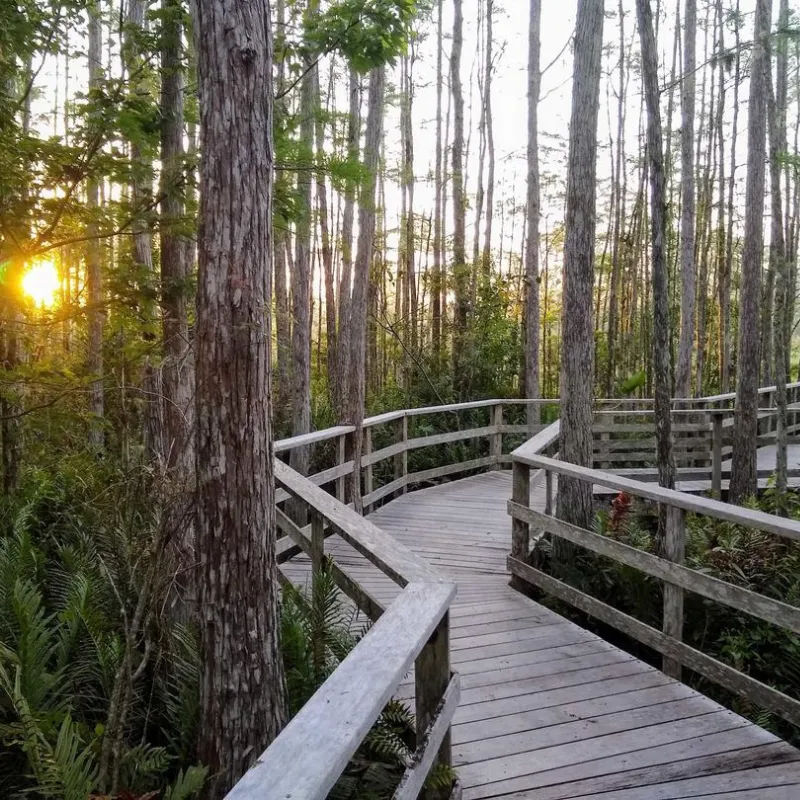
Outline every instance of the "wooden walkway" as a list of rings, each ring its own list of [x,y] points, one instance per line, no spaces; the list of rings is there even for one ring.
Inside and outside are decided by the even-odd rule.
[[[497,471],[407,494],[376,511],[369,519],[416,551],[458,584],[458,594],[451,612],[452,667],[461,674],[462,694],[452,733],[454,761],[466,800],[497,798],[628,800],[669,800],[683,798],[739,800],[798,800],[800,796],[800,752],[769,733],[509,588],[505,563],[510,547],[510,522],[505,505],[511,493],[510,473]],[[352,578],[386,605],[397,595],[397,587],[338,537],[331,537],[325,547]],[[308,578],[308,560],[301,556],[281,568],[292,581],[301,582]],[[532,487],[532,505],[544,508],[543,486]],[[413,697],[413,682],[401,687],[400,697]]]

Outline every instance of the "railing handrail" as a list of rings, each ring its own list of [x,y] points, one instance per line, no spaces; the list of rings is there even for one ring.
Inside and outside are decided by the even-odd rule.
[[[683,642],[684,592],[689,591],[792,632],[800,634],[800,608],[685,566],[685,512],[693,512],[800,542],[800,522],[757,510],[736,506],[600,470],[576,465],[543,455],[542,442],[553,448],[555,441],[539,433],[512,453],[512,496],[507,508],[512,520],[512,545],[507,564],[515,587],[531,585],[601,621],[662,654],[664,672],[680,680],[683,665],[796,725],[800,725],[800,701]],[[662,631],[533,566],[529,557],[533,531],[538,542],[546,533],[663,581],[663,626]],[[658,554],[649,553],[597,532],[552,517],[552,475],[572,478],[658,503],[666,512],[665,539]],[[531,470],[544,471],[547,484],[545,512],[531,507]],[[721,482],[721,415],[715,415],[712,483],[716,492]]]
[[[440,582],[444,580],[439,572],[409,548],[370,521],[339,501],[285,464],[275,460],[275,480],[294,496],[302,500],[336,530],[340,536],[401,587],[412,582]]]
[[[512,456],[513,460],[537,469],[547,470],[559,475],[577,478],[591,484],[603,486],[687,511],[702,514],[726,521],[778,535],[800,542],[800,522],[761,511],[737,506],[710,498],[702,497],[600,470],[585,467],[535,454],[515,452]]]
[[[228,800],[259,800],[266,797],[289,797],[307,800],[326,797],[420,653],[445,618],[456,592],[453,584],[412,582],[290,722],[227,796]],[[428,769],[443,740],[452,720],[459,698],[459,678],[455,674],[451,679],[436,716],[426,727],[430,735],[422,737],[404,785],[409,789],[402,797],[413,798],[428,772],[413,767],[427,757]]]

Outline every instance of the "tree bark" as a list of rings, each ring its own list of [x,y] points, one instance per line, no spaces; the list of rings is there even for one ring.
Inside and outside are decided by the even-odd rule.
[[[484,243],[481,261],[482,274],[484,281],[488,283],[491,277],[491,253],[494,212],[494,199],[496,162],[494,138],[492,101],[493,55],[493,22],[494,0],[487,0],[486,13],[486,63],[484,83],[484,95],[486,142],[488,165],[486,189],[486,215],[484,235]]]
[[[383,101],[385,85],[385,67],[381,66],[373,70],[370,77],[364,151],[364,166],[366,174],[359,197],[358,247],[355,265],[351,318],[350,361],[352,370],[350,395],[348,399],[348,422],[356,427],[353,442],[354,468],[352,472],[351,498],[357,511],[361,512],[360,462],[361,458],[366,382],[365,365],[366,357],[367,309],[369,296],[370,274],[376,223],[376,190],[383,123]]]
[[[161,65],[161,200],[160,241],[162,327],[164,356],[163,371],[165,446],[165,462],[168,469],[174,469],[179,477],[188,484],[194,472],[194,356],[189,337],[187,283],[190,271],[186,241],[182,233],[185,212],[182,182],[184,149],[183,140],[184,125],[181,3],[177,0],[162,0],[163,19]]]
[[[453,332],[453,380],[456,396],[462,398],[467,391],[468,383],[467,367],[470,269],[466,261],[466,201],[464,191],[463,157],[464,153],[464,105],[461,76],[461,57],[463,45],[463,23],[462,0],[454,0],[454,15],[450,72],[453,108],[452,180],[454,229],[453,240],[453,274],[455,301],[455,308]]]
[[[345,186],[345,202],[342,220],[342,266],[339,290],[338,360],[337,389],[338,406],[336,410],[338,419],[344,419],[348,412],[348,400],[350,393],[350,378],[351,300],[353,261],[352,251],[356,189],[355,181],[348,179]],[[360,132],[361,84],[357,73],[351,68],[349,78],[349,107],[347,137],[347,147],[348,159],[354,167],[359,155]]]
[[[299,115],[300,119],[300,138],[299,143],[300,157],[306,168],[298,170],[297,203],[298,216],[295,234],[295,261],[292,273],[292,351],[293,373],[292,411],[292,436],[308,433],[311,428],[311,298],[312,272],[311,256],[312,226],[312,172],[314,139],[315,97],[316,76],[318,68],[316,64],[309,64],[302,80]],[[290,454],[290,464],[292,468],[304,475],[308,473],[310,453],[308,447],[293,448]],[[308,0],[306,18],[316,13],[317,0]]]
[[[683,74],[681,80],[681,96],[682,110],[681,133],[681,269],[682,282],[680,338],[675,383],[675,394],[679,397],[689,397],[691,392],[692,357],[695,329],[696,268],[695,261],[695,204],[694,149],[695,83],[696,57],[696,0],[686,0],[685,11],[685,30],[683,54]]]
[[[594,330],[592,316],[592,295],[594,274],[596,162],[600,72],[602,58],[603,0],[579,0],[575,35],[572,103],[568,160],[562,313],[561,394],[562,399],[560,454],[565,461],[586,466],[591,466],[592,448]],[[561,519],[590,529],[593,517],[592,484],[562,476],[558,485],[557,513]]]
[[[272,45],[269,6],[234,0],[222,7],[213,0],[195,0],[194,29],[197,57],[202,141],[197,318],[197,523],[200,583],[202,681],[198,757],[214,777],[206,790],[207,798],[221,798],[279,732],[285,717],[284,679],[278,640],[278,593],[270,393],[271,369],[270,350],[273,156],[272,143]]]
[[[102,265],[102,253],[99,239],[100,187],[97,177],[92,173],[87,182],[87,211],[89,219],[86,229],[88,240],[86,248],[88,339],[87,370],[93,379],[89,389],[90,411],[91,417],[88,436],[90,447],[96,451],[102,451],[104,444],[103,334],[105,313],[103,306]],[[102,28],[98,0],[93,0],[89,7],[89,42],[88,51],[90,96],[99,91],[103,76],[102,55]]]
[[[740,295],[740,309],[736,397],[730,500],[739,503],[757,492],[757,423],[759,364],[759,315],[761,272],[763,252],[763,220],[765,188],[766,103],[767,85],[765,71],[768,59],[766,38],[769,34],[771,15],[771,0],[757,0],[750,85],[744,243]]]
[[[768,83],[768,111],[771,217],[769,260],[775,276],[774,315],[773,321],[774,363],[773,369],[776,388],[776,491],[782,496],[787,490],[787,384],[789,380],[789,358],[792,319],[788,308],[794,299],[790,294],[790,265],[787,257],[785,236],[781,180],[783,171],[781,161],[787,150],[786,120],[788,87],[788,55],[786,37],[782,34],[777,38],[775,92],[772,85],[769,52],[765,71]],[[778,30],[784,30],[788,25],[789,13],[787,0],[780,0]]]
[[[647,110],[647,144],[651,197],[652,274],[653,298],[653,361],[654,409],[657,461],[660,486],[674,488],[675,469],[671,436],[671,368],[669,326],[669,301],[668,270],[666,254],[666,204],[663,148],[658,80],[658,67],[650,0],[636,0],[642,59],[642,72]],[[663,549],[665,520],[661,521],[659,538]],[[692,22],[688,6],[692,5],[692,0],[687,1],[687,21]]]
[[[538,108],[541,81],[540,56],[541,0],[530,0],[528,55],[528,128],[527,151],[527,205],[526,209],[527,245],[525,253],[525,301],[524,305],[525,321],[525,396],[529,399],[538,399],[540,395],[539,370],[540,325],[539,302],[540,187],[538,149]],[[531,429],[540,422],[540,408],[538,404],[529,404],[527,414],[528,425]]]
[[[434,362],[438,368],[441,364],[442,348],[442,298],[443,272],[443,214],[442,210],[443,190],[443,158],[442,121],[443,63],[443,48],[442,44],[443,30],[443,0],[437,0],[437,44],[436,115],[435,189],[433,270],[431,285],[432,319],[432,343]]]

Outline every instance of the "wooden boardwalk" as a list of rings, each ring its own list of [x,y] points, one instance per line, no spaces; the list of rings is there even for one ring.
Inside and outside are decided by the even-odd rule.
[[[510,473],[497,471],[403,495],[369,517],[458,583],[458,594],[451,611],[452,667],[461,674],[462,694],[452,730],[453,754],[465,800],[489,798],[652,800],[691,798],[738,800],[798,800],[800,796],[800,753],[771,734],[511,589],[504,563],[510,547],[510,522],[505,505],[511,493]],[[399,593],[397,587],[338,537],[331,537],[325,547],[350,576],[386,605]],[[301,556],[282,567],[286,575],[298,583],[308,579],[308,560]],[[543,486],[532,487],[532,505],[544,508]],[[400,697],[413,697],[413,682],[401,687]]]

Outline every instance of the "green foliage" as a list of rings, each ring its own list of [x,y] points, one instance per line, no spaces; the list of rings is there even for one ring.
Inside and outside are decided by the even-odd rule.
[[[159,789],[174,800],[191,798],[199,791],[206,771],[192,765],[199,689],[197,648],[191,632],[160,617],[167,575],[165,563],[163,582],[147,583],[161,527],[153,506],[154,487],[148,474],[124,474],[109,467],[73,471],[68,463],[57,473],[29,472],[16,498],[6,498],[0,507],[0,735],[6,746],[6,757],[0,764],[0,785],[4,797],[34,796],[67,800],[85,800],[92,793],[110,789],[140,794]],[[110,788],[102,779],[102,743],[112,733],[111,698],[120,679],[129,683],[119,753],[111,767],[114,780]],[[141,596],[149,609],[145,628],[136,634],[129,624]],[[127,647],[133,646],[128,654],[140,675],[137,681],[120,669]]]
[[[416,0],[336,0],[323,13],[308,16],[305,21],[305,40],[311,51],[311,58],[336,50],[344,55],[356,70],[364,72],[385,63],[393,63],[398,54],[405,52],[411,25],[416,12]]]

